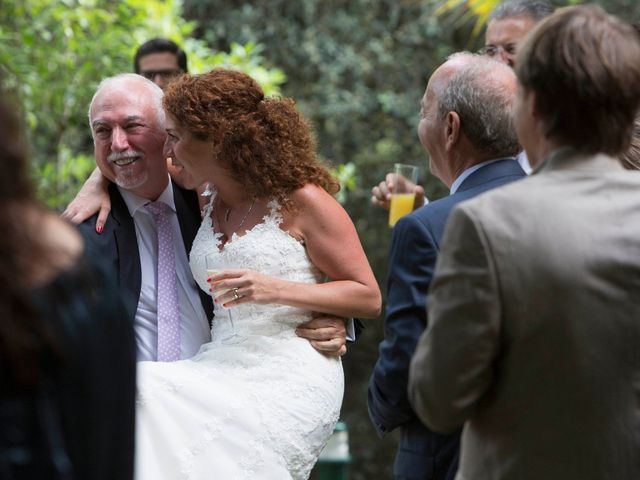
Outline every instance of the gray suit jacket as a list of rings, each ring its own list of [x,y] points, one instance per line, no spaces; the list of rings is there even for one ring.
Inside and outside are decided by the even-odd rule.
[[[640,479],[640,172],[625,171],[616,160],[605,156],[584,157],[569,151],[559,151],[544,162],[531,177],[461,203],[450,216],[430,293],[429,324],[412,360],[409,387],[413,408],[428,426],[439,432],[451,431],[465,423],[461,443],[461,460],[456,480],[515,479],[547,480]]]

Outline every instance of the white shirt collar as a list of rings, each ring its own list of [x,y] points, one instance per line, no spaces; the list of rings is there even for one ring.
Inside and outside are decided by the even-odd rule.
[[[132,192],[118,186],[118,188],[123,198],[132,218],[135,213],[151,201],[150,200],[137,195]],[[175,212],[176,211],[171,180],[170,182],[169,180],[167,186],[156,201],[160,201],[166,204]]]
[[[462,183],[472,174],[476,171],[485,166],[500,160],[504,160],[505,158],[499,158],[486,161],[476,164],[468,168],[461,173],[456,179],[453,183],[450,190],[450,196],[456,193]],[[510,158],[512,157],[505,157]]]

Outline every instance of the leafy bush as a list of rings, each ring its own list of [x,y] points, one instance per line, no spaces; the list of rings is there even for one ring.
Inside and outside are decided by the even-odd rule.
[[[40,197],[51,207],[60,210],[67,204],[94,166],[92,155],[92,143],[87,118],[88,105],[99,82],[105,77],[132,70],[133,54],[140,43],[157,36],[172,38],[188,52],[190,72],[197,73],[219,66],[239,68],[255,77],[269,94],[277,93],[286,76],[281,70],[264,66],[260,45],[250,42],[243,45],[233,43],[229,53],[214,51],[202,40],[191,37],[197,25],[182,18],[182,1],[130,0],[115,2],[107,0],[4,0],[0,15],[0,73],[5,89],[17,95],[23,106],[32,154],[33,172]]]

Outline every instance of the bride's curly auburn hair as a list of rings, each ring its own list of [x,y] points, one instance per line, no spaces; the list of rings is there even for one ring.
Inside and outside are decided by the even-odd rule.
[[[198,139],[212,142],[217,160],[244,186],[251,197],[259,199],[277,199],[285,208],[291,208],[290,193],[306,184],[313,184],[321,187],[331,194],[338,192],[340,185],[316,156],[315,142],[310,125],[296,109],[294,101],[286,98],[265,98],[263,91],[256,81],[242,72],[225,69],[215,69],[208,73],[197,75],[185,75],[170,84],[165,93],[163,103],[166,111],[172,115],[179,124]]]

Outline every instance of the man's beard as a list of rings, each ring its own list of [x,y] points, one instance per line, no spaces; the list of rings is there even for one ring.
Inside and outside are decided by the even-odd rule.
[[[117,185],[122,188],[128,190],[132,190],[137,188],[143,185],[147,181],[148,177],[148,173],[145,169],[144,171],[137,173],[122,171],[117,172],[114,180]]]
[[[113,152],[107,157],[107,161],[112,162],[115,176],[114,182],[120,187],[127,190],[133,190],[143,185],[148,180],[148,173],[146,169],[137,173],[134,172],[135,167],[135,163],[144,159],[144,155],[140,152],[132,149],[124,152]],[[134,166],[130,169],[126,167],[120,167],[115,163],[120,160],[125,160],[134,157],[138,158],[134,162]]]

